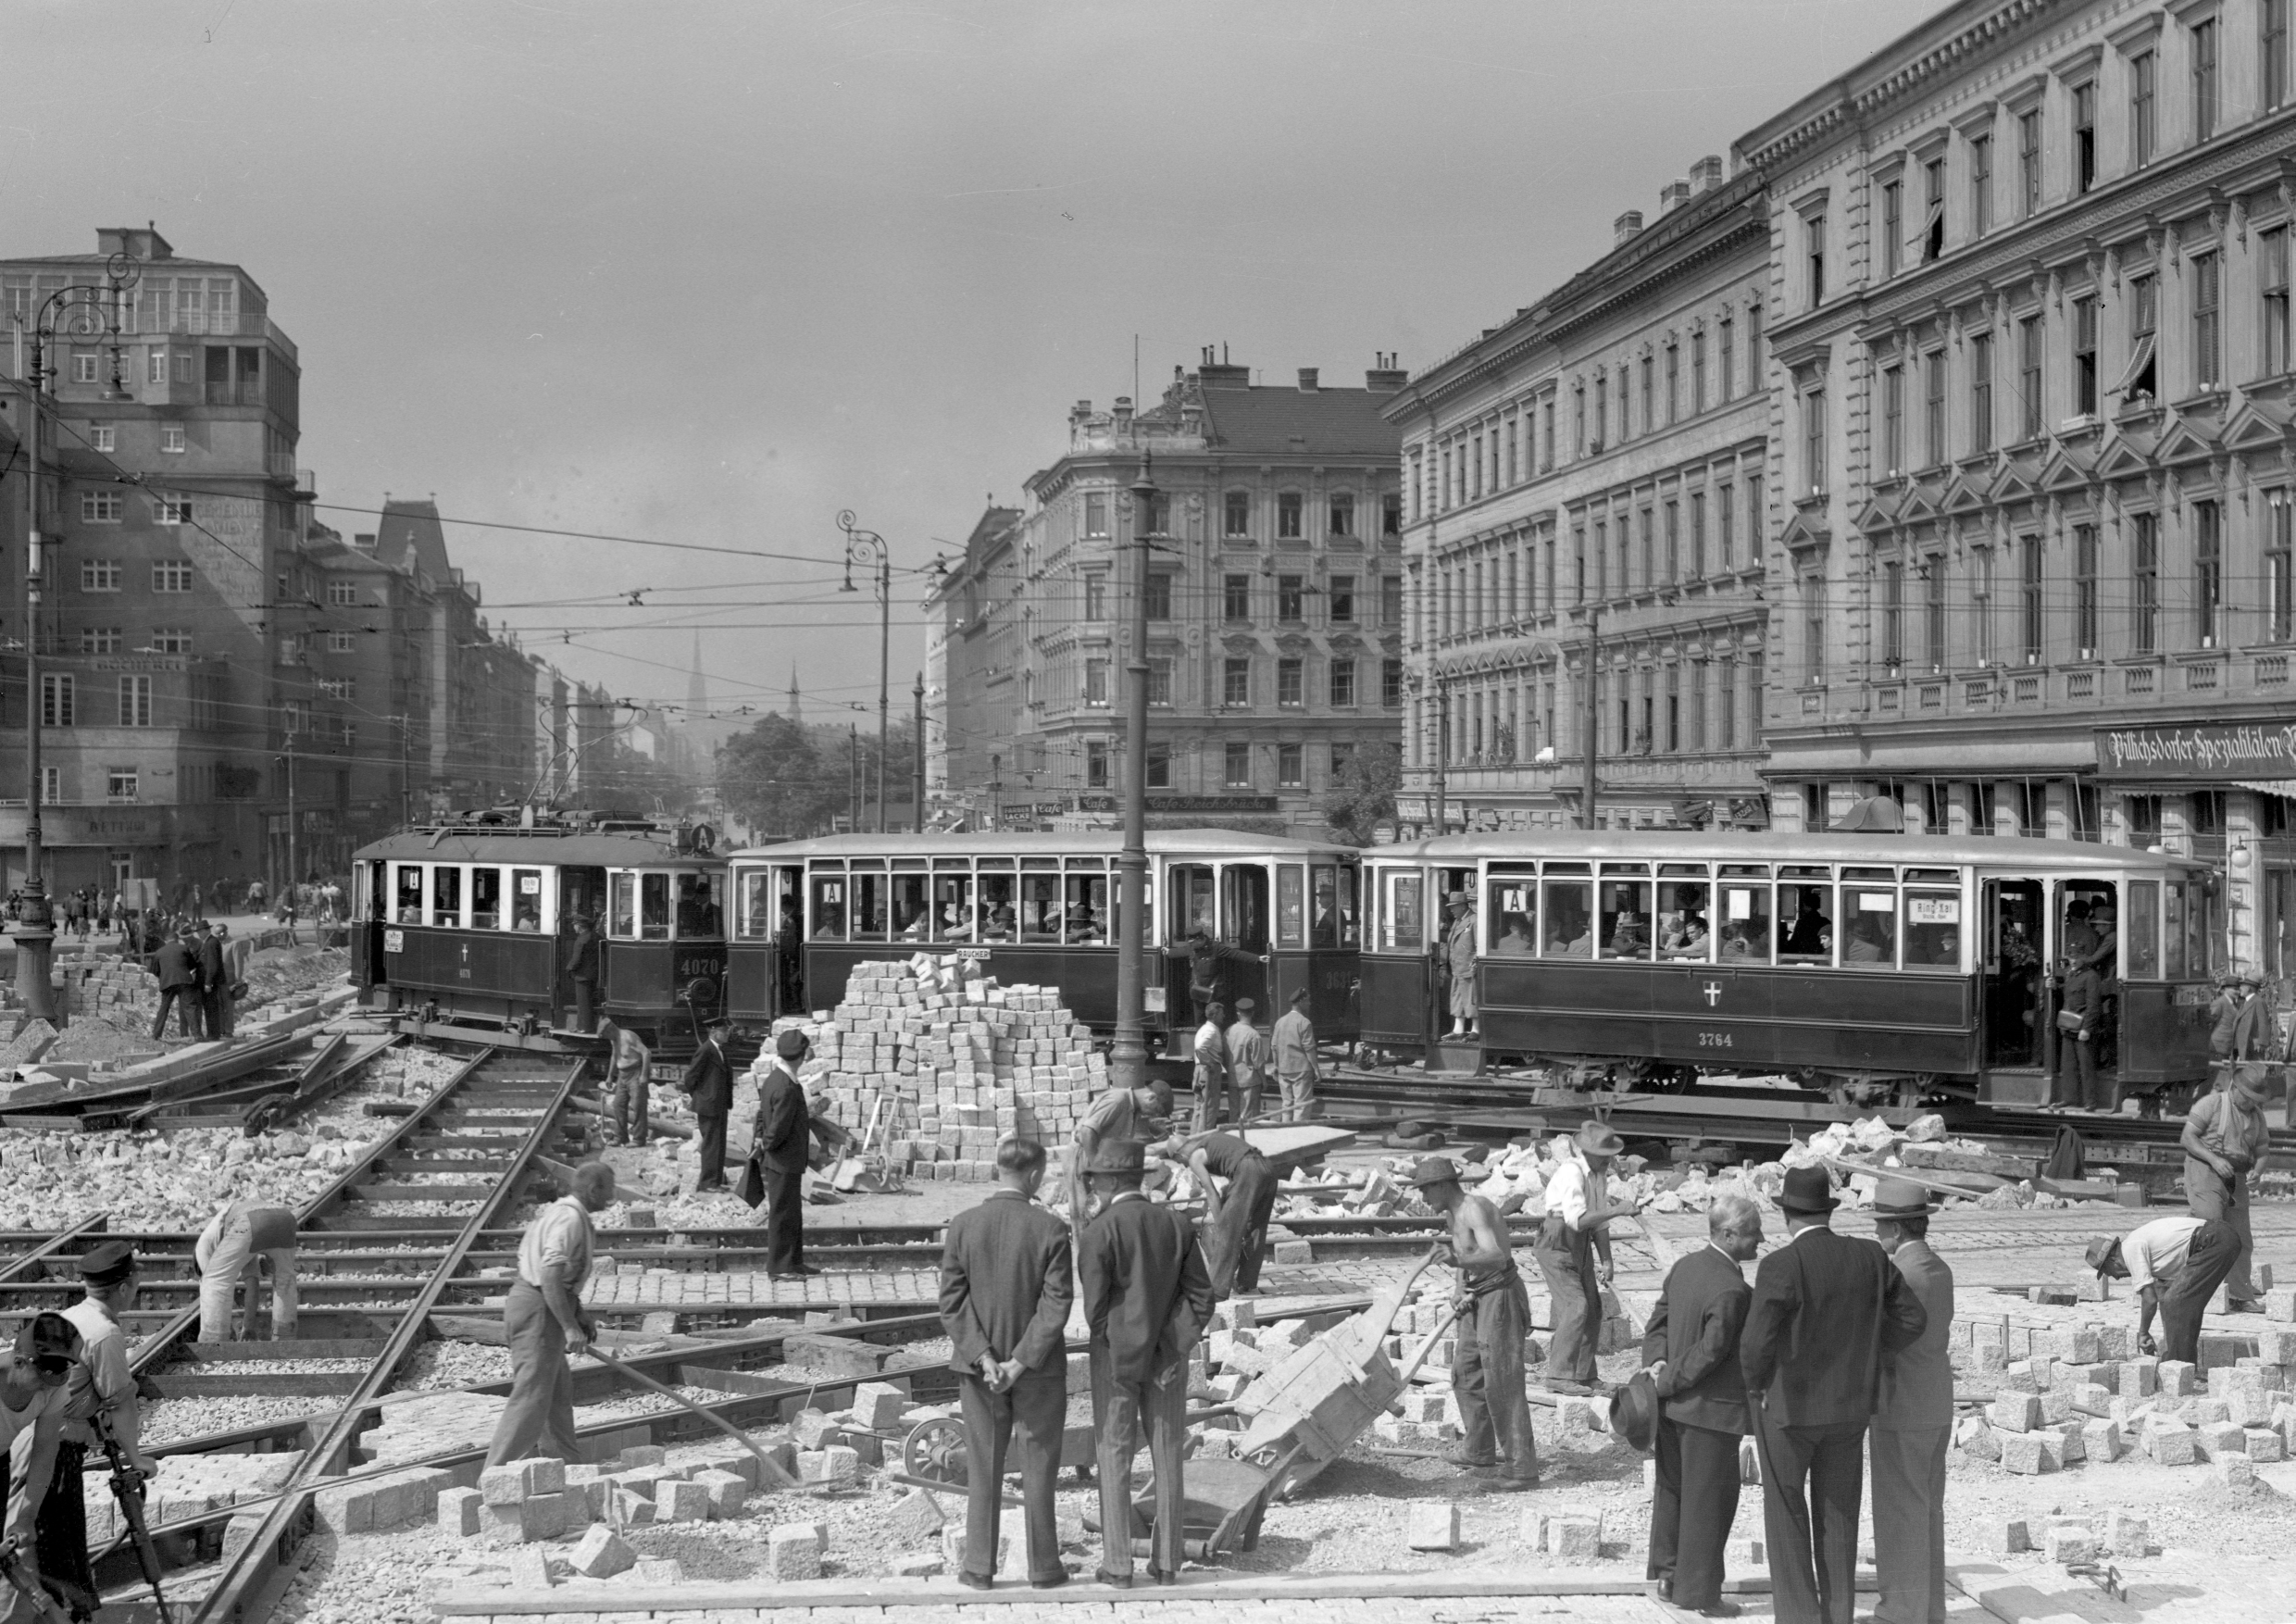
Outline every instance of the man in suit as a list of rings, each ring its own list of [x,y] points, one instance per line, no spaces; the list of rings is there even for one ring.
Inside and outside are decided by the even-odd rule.
[[[156,963],[159,990],[159,1001],[151,1037],[156,1041],[163,1037],[170,1006],[176,1009],[181,1036],[195,1040],[201,1037],[201,1004],[194,955],[189,940],[189,929],[164,941],[156,949]]]
[[[696,1193],[726,1190],[725,1163],[728,1120],[732,1104],[732,1074],[725,1048],[731,1023],[721,1017],[707,1023],[705,1040],[683,1074],[680,1086],[690,1097],[698,1121],[700,1165]]]
[[[1741,1266],[1756,1255],[1763,1236],[1759,1209],[1742,1197],[1728,1196],[1709,1208],[1709,1244],[1678,1259],[1668,1272],[1644,1336],[1641,1354],[1661,1402],[1653,1436],[1656,1470],[1647,1574],[1672,1605],[1708,1617],[1733,1617],[1739,1609],[1721,1598],[1725,1550],[1740,1497],[1739,1440],[1749,1429],[1745,1388],[1739,1355],[1741,1335],[1752,1297]]]
[[[1877,1243],[1834,1235],[1828,1222],[1836,1203],[1826,1170],[1813,1167],[1788,1170],[1778,1199],[1789,1230],[1789,1242],[1760,1262],[1741,1344],[1741,1358],[1762,1467],[1766,1535],[1778,1624],[1852,1624],[1865,1432],[1879,1400],[1881,1359],[1916,1341],[1927,1325],[1927,1314],[1912,1288]]]
[[[1946,1614],[1942,1512],[1954,1403],[1949,1348],[1954,1300],[1953,1272],[1926,1243],[1930,1203],[1925,1190],[1908,1181],[1884,1178],[1877,1185],[1873,1212],[1878,1240],[1919,1302],[1928,1321],[1917,1340],[1883,1357],[1879,1398],[1869,1436],[1876,1552],[1881,1597],[1873,1616],[1881,1624],[1944,1624]]]
[[[1269,1161],[1239,1134],[1217,1131],[1191,1136],[1176,1136],[1155,1147],[1158,1156],[1185,1164],[1194,1174],[1206,1204],[1203,1238],[1204,1254],[1216,1301],[1241,1292],[1249,1296],[1256,1292],[1279,1180]],[[1224,1194],[1217,1180],[1228,1180]]]
[[[1460,1412],[1463,1440],[1454,1462],[1479,1477],[1494,1478],[1506,1489],[1535,1489],[1540,1470],[1527,1397],[1524,1348],[1530,1323],[1528,1294],[1513,1255],[1504,1217],[1489,1199],[1465,1192],[1455,1165],[1446,1157],[1429,1156],[1416,1162],[1410,1180],[1424,1200],[1448,1219],[1444,1259],[1458,1272],[1454,1301],[1463,1305],[1455,1323],[1457,1353],[1453,1370],[1453,1391]]]
[[[1182,1451],[1189,1355],[1213,1313],[1210,1282],[1189,1220],[1145,1199],[1143,1145],[1137,1140],[1101,1142],[1086,1171],[1100,1209],[1083,1232],[1079,1259],[1089,1342],[1104,1556],[1095,1579],[1120,1589],[1133,1584],[1131,1470],[1144,1424],[1155,1478],[1155,1521],[1149,1577],[1159,1584],[1177,1581],[1181,1565],[1184,1505]]]
[[[1033,1140],[1007,1137],[997,1148],[998,1188],[982,1203],[954,1217],[946,1231],[938,1306],[952,1344],[951,1368],[958,1372],[967,1454],[966,1546],[958,1580],[970,1588],[988,1589],[993,1580],[1007,1449],[1017,1437],[1020,1454],[1029,1576],[1034,1588],[1053,1588],[1068,1578],[1060,1557],[1054,1497],[1067,1412],[1065,1329],[1072,1300],[1070,1236],[1067,1226],[1033,1200],[1045,1173],[1046,1152]]]
[[[195,925],[193,946],[199,996],[208,1037],[217,1041],[230,1036],[230,1006],[225,964],[220,943],[204,920]]]
[[[798,1074],[810,1052],[810,1041],[803,1031],[792,1029],[776,1037],[776,1061],[761,1084],[755,1144],[760,1157],[767,1208],[767,1271],[773,1279],[801,1279],[820,1271],[804,1263],[802,1224],[803,1180],[810,1156],[812,1130],[808,1103]],[[718,1130],[721,1148],[724,1131],[722,1118]]]

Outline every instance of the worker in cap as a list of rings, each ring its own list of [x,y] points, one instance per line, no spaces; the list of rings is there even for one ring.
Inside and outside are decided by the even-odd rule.
[[[1211,1285],[1192,1223],[1178,1212],[1144,1198],[1144,1147],[1138,1138],[1105,1139],[1096,1142],[1083,1171],[1101,1207],[1083,1231],[1078,1253],[1092,1393],[1104,1549],[1098,1580],[1124,1589],[1132,1584],[1135,1525],[1130,1475],[1144,1429],[1155,1478],[1151,1576],[1159,1584],[1177,1581],[1183,1555],[1185,1409],[1190,1355],[1214,1309]]]
[[[150,1477],[155,1468],[140,1449],[140,1395],[128,1364],[128,1342],[119,1318],[133,1305],[139,1282],[137,1261],[127,1242],[105,1241],[79,1258],[83,1299],[63,1314],[81,1337],[81,1357],[69,1375],[66,1416],[50,1485],[38,1514],[39,1560],[44,1581],[66,1610],[80,1618],[93,1615],[100,1600],[90,1568],[83,1496],[84,1458],[98,1443],[95,1427],[99,1413],[131,1469]]]
[[[1235,1121],[1240,1124],[1254,1121],[1261,1113],[1264,1089],[1269,1057],[1269,1043],[1254,1023],[1255,1002],[1247,996],[1235,1001],[1236,1019],[1226,1029],[1225,1044],[1227,1050],[1229,1096],[1234,1101]]]
[[[1545,1218],[1534,1244],[1534,1256],[1549,1288],[1553,1326],[1545,1384],[1554,1393],[1586,1394],[1603,1390],[1596,1375],[1596,1347],[1603,1318],[1601,1289],[1614,1275],[1608,1225],[1640,1214],[1643,1201],[1612,1202],[1606,1175],[1611,1163],[1625,1151],[1622,1140],[1607,1124],[1591,1118],[1578,1130],[1545,1186]]]
[[[1902,1178],[1882,1178],[1877,1182],[1872,1211],[1878,1241],[1923,1308],[1928,1323],[1914,1343],[1882,1354],[1879,1396],[1870,1424],[1868,1449],[1880,1600],[1874,1616],[1885,1624],[1943,1624],[1946,1615],[1943,1518],[1947,1460],[1954,1415],[1954,1380],[1949,1349],[1954,1311],[1953,1271],[1927,1243],[1928,1224],[1935,1206],[1925,1188]]]
[[[753,1154],[759,1164],[765,1198],[767,1271],[772,1278],[797,1281],[820,1271],[804,1262],[802,1213],[804,1195],[803,1181],[810,1157],[812,1129],[810,1107],[799,1074],[812,1049],[807,1033],[792,1026],[775,1035],[773,1061],[761,1081]]]
[[[593,1215],[613,1204],[617,1193],[614,1169],[603,1162],[592,1160],[573,1168],[570,1192],[545,1206],[526,1227],[519,1243],[516,1276],[505,1301],[504,1327],[512,1362],[511,1393],[490,1443],[486,1465],[500,1466],[539,1454],[570,1462],[578,1458],[569,1356],[586,1352],[597,1331],[580,1299],[595,1256]]]
[[[2219,1067],[2217,1089],[2196,1101],[2188,1111],[2180,1137],[2188,1206],[2193,1217],[2223,1221],[2238,1239],[2238,1249],[2225,1281],[2230,1312],[2254,1312],[2263,1306],[2249,1268],[2254,1249],[2251,1218],[2252,1189],[2270,1151],[2270,1133],[2263,1113],[2269,1089],[2263,1065],[2238,1058]],[[2263,1009],[2263,1000],[2251,997],[2244,1007]]]
[[[1204,1195],[1206,1210],[1201,1230],[1206,1265],[1217,1301],[1256,1292],[1279,1179],[1265,1156],[1240,1134],[1218,1131],[1187,1136],[1176,1135],[1155,1147],[1158,1155],[1190,1168]]]
[[[2093,1237],[2085,1251],[2086,1265],[2102,1278],[2128,1279],[2136,1290],[2139,1305],[2138,1340],[2142,1354],[2198,1364],[2198,1339],[2205,1309],[2217,1286],[2224,1283],[2240,1254],[2240,1237],[2225,1220],[2190,1213],[2155,1218],[2122,1237]],[[2152,1333],[2156,1314],[2164,1327],[2157,1345]]]
[[[261,1272],[267,1262],[271,1273],[271,1339],[294,1340],[298,1325],[297,1281],[297,1224],[293,1211],[256,1199],[222,1203],[194,1243],[194,1259],[200,1270],[200,1342],[213,1343],[233,1340],[235,1303],[243,1282],[246,1293],[244,1335],[253,1340]]]
[[[1068,1155],[1066,1183],[1069,1223],[1079,1241],[1092,1210],[1086,1170],[1103,1144],[1163,1136],[1174,1107],[1170,1085],[1156,1080],[1134,1088],[1111,1087],[1097,1097],[1076,1127]]]
[[[1316,1033],[1308,1010],[1310,991],[1303,985],[1290,994],[1288,1010],[1275,1021],[1272,1036],[1273,1068],[1281,1097],[1283,1120],[1296,1122],[1311,1119],[1316,1114],[1315,1091],[1318,1077]]]
[[[63,1314],[44,1310],[34,1315],[17,1335],[12,1351],[0,1358],[0,1448],[11,1464],[3,1538],[14,1543],[19,1577],[28,1584],[40,1584],[39,1517],[51,1487],[69,1401],[69,1381],[81,1355],[81,1334]],[[36,1617],[32,1605],[19,1593],[6,1593],[0,1621],[9,1624]],[[83,1543],[79,1567],[84,1571],[86,1559]]]
[[[1453,1461],[1477,1476],[1493,1478],[1510,1489],[1536,1487],[1540,1468],[1528,1404],[1524,1348],[1530,1324],[1528,1296],[1501,1216],[1489,1199],[1465,1192],[1458,1169],[1447,1157],[1429,1156],[1416,1164],[1410,1181],[1427,1203],[1451,1220],[1448,1234],[1439,1244],[1445,1261],[1456,1270],[1457,1347],[1451,1379],[1465,1436]]]

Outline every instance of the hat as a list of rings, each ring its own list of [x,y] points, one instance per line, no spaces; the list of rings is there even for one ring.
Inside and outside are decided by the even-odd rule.
[[[1243,997],[1236,1000],[1235,1008],[1239,1014],[1249,1014],[1256,1008],[1255,1001],[1248,997]]]
[[[2121,1243],[2117,1237],[2097,1236],[2090,1239],[2084,1255],[2086,1267],[2101,1275],[2105,1272],[2109,1264],[2118,1256]]]
[[[1590,1118],[1580,1125],[1575,1136],[1575,1143],[1583,1155],[1615,1157],[1625,1153],[1624,1140],[1604,1122]]]
[[[792,1028],[779,1034],[775,1043],[775,1051],[778,1056],[788,1059],[802,1058],[810,1049],[810,1040],[803,1031]]]
[[[1309,989],[1304,986],[1296,989],[1290,994],[1289,1002],[1296,1005],[1307,1001],[1310,996]]]
[[[1829,1212],[1838,1205],[1828,1175],[1823,1168],[1809,1167],[1787,1170],[1778,1202],[1782,1210],[1790,1214],[1814,1214]]]
[[[1906,1180],[1885,1178],[1878,1181],[1871,1215],[1878,1218],[1925,1217],[1938,1209],[1924,1188]]]
[[[121,1241],[109,1241],[101,1243],[81,1255],[78,1262],[79,1272],[86,1284],[99,1286],[114,1284],[127,1278],[135,1267],[135,1258],[131,1244]]]
[[[1169,1117],[1173,1103],[1173,1092],[1168,1082],[1158,1079],[1144,1084],[1152,1097],[1150,1114],[1156,1117]]]
[[[1407,1181],[1410,1187],[1422,1188],[1448,1183],[1456,1184],[1461,1183],[1461,1175],[1454,1163],[1446,1156],[1426,1156],[1416,1162]]]
[[[2257,1063],[2237,1063],[2230,1068],[2230,1085],[2251,1102],[2261,1104],[2270,1096],[2270,1085],[2265,1066]]]
[[[1098,1141],[1081,1171],[1088,1173],[1118,1174],[1144,1171],[1144,1143],[1134,1138]]]
[[[1659,1403],[1653,1378],[1647,1370],[1638,1372],[1612,1399],[1609,1421],[1611,1430],[1638,1451],[1648,1453],[1653,1446]]]
[[[69,1359],[79,1358],[81,1348],[81,1337],[70,1320],[59,1313],[45,1310],[37,1315],[19,1332],[14,1350],[19,1358],[63,1357]]]
[[[1447,903],[1452,905],[1464,906],[1468,903],[1468,894],[1463,890],[1451,892],[1446,899]]]

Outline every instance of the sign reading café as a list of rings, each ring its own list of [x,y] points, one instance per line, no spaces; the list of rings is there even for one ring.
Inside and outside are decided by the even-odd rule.
[[[2286,780],[2296,777],[2296,723],[2274,723],[2099,729],[2096,737],[2099,774],[2106,779],[2169,781]]]

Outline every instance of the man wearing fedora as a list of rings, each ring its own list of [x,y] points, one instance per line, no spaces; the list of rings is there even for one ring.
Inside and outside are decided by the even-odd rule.
[[[1448,977],[1449,1007],[1453,1022],[1451,1036],[1472,1035],[1479,1017],[1476,983],[1477,947],[1473,907],[1466,891],[1451,893],[1449,903],[1453,912],[1442,947]]]
[[[2198,1364],[2198,1340],[2207,1303],[2229,1273],[2239,1254],[2239,1236],[2224,1220],[2186,1214],[2157,1218],[2121,1237],[2095,1236],[2086,1248],[2086,1262],[2101,1277],[2130,1280],[2139,1298],[2139,1346],[2145,1355],[2156,1352],[2152,1328],[2157,1312],[2164,1329],[2157,1349],[2159,1358]]]
[[[679,1087],[689,1096],[697,1119],[700,1163],[695,1193],[726,1190],[725,1165],[728,1123],[732,1103],[732,1074],[726,1050],[732,1022],[721,1017],[706,1022],[705,1040],[685,1070]]]
[[[1656,1466],[1647,1574],[1672,1605],[1708,1617],[1733,1617],[1738,1608],[1721,1598],[1725,1549],[1736,1514],[1740,1486],[1739,1441],[1748,1430],[1746,1391],[1740,1363],[1740,1340],[1752,1295],[1741,1267],[1757,1253],[1763,1236],[1759,1209],[1742,1197],[1725,1196],[1709,1207],[1709,1243],[1678,1259],[1668,1272],[1641,1343],[1641,1357],[1651,1371],[1652,1392],[1631,1402],[1657,1401],[1649,1423]]]
[[[1189,1356],[1215,1306],[1209,1280],[1189,1220],[1143,1196],[1144,1147],[1138,1139],[1101,1141],[1084,1170],[1100,1208],[1084,1230],[1078,1253],[1093,1402],[1104,1553],[1098,1580],[1129,1589],[1133,1580],[1131,1471],[1144,1426],[1156,1482],[1150,1577],[1159,1584],[1177,1581],[1183,1556],[1185,1406]]]
[[[801,1279],[820,1272],[803,1261],[803,1181],[811,1153],[812,1125],[807,1099],[798,1074],[810,1052],[810,1040],[804,1031],[792,1028],[779,1034],[775,1041],[775,1061],[761,1083],[755,1138],[764,1184],[768,1275],[779,1280]],[[722,1041],[722,1031],[713,1026],[713,1043]],[[717,1133],[722,1147],[724,1126],[720,1118]]]
[[[1882,1359],[1916,1341],[1927,1325],[1927,1312],[1904,1278],[1876,1242],[1835,1235],[1828,1225],[1836,1201],[1825,1168],[1813,1167],[1787,1170],[1778,1198],[1790,1240],[1760,1262],[1740,1350],[1762,1469],[1766,1535],[1778,1624],[1851,1624],[1866,1433],[1880,1399]]]
[[[2201,1098],[2189,1110],[2180,1138],[2189,1209],[2194,1216],[2226,1223],[2238,1240],[2238,1249],[2225,1282],[2231,1312],[2253,1312],[2262,1306],[2249,1270],[2253,1246],[2250,1210],[2250,1187],[2270,1150],[2270,1134],[2263,1113],[2268,1090],[2263,1067],[2237,1060],[2227,1065],[2216,1091]]]
[[[1489,1199],[1466,1193],[1457,1168],[1446,1157],[1429,1156],[1416,1164],[1411,1181],[1424,1200],[1449,1218],[1448,1259],[1458,1274],[1456,1300],[1463,1305],[1454,1327],[1458,1344],[1451,1378],[1464,1436],[1456,1463],[1479,1476],[1493,1476],[1508,1488],[1535,1488],[1540,1469],[1527,1397],[1524,1347],[1530,1325],[1528,1294],[1514,1258],[1503,1218]]]
[[[1623,1140],[1605,1124],[1591,1119],[1581,1125],[1575,1138],[1576,1156],[1560,1162],[1544,1188],[1546,1214],[1533,1253],[1549,1288],[1553,1330],[1546,1370],[1551,1392],[1585,1394],[1598,1391],[1596,1353],[1603,1316],[1600,1292],[1613,1272],[1607,1225],[1640,1213],[1642,1203],[1613,1204],[1608,1195],[1607,1168],[1624,1150]]]
[[[1918,1299],[1927,1319],[1918,1339],[1883,1357],[1879,1400],[1869,1435],[1876,1552],[1881,1597],[1873,1616],[1879,1624],[1943,1624],[1946,1617],[1943,1512],[1947,1456],[1954,1411],[1954,1386],[1949,1351],[1955,1296],[1952,1271],[1925,1239],[1933,1205],[1923,1188],[1905,1180],[1884,1178],[1878,1182],[1872,1211],[1878,1243]]]

